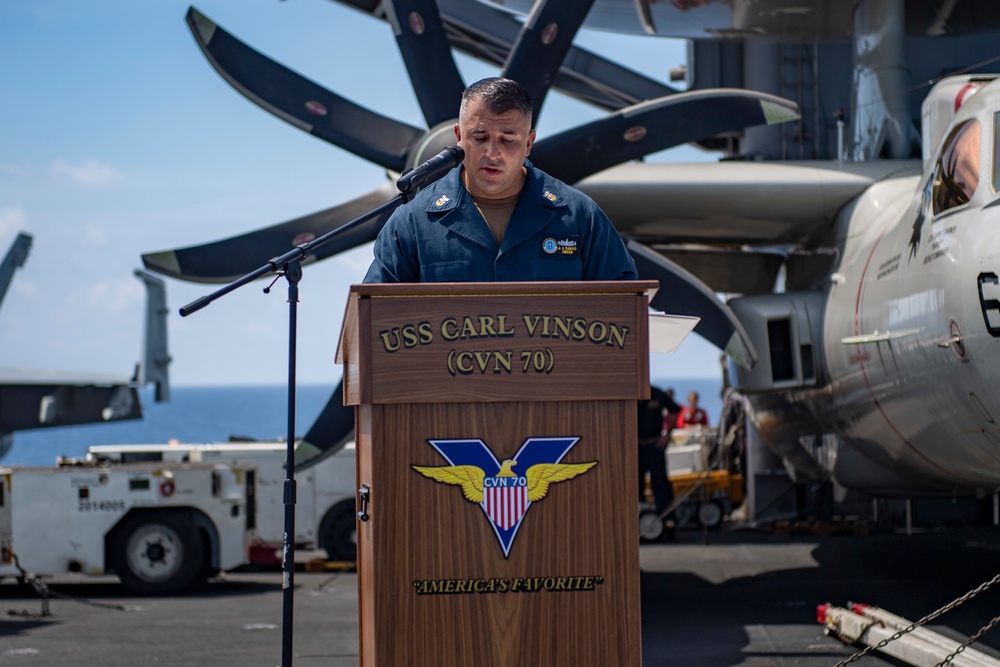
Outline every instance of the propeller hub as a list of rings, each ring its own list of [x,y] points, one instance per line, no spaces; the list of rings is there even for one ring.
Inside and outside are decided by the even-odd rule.
[[[457,118],[439,123],[417,139],[410,147],[407,152],[406,169],[411,169],[433,157],[449,146],[457,145],[453,128],[457,122]]]

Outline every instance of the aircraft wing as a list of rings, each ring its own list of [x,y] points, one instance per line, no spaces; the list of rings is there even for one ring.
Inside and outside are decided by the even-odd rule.
[[[627,163],[579,181],[578,187],[596,200],[624,237],[638,242],[666,258],[708,286],[712,292],[736,294],[766,293],[773,290],[781,267],[785,268],[787,290],[808,287],[828,269],[835,253],[830,246],[832,227],[837,212],[877,181],[921,169],[918,161],[882,161],[872,162],[730,162],[691,164]]]
[[[74,373],[62,373],[48,370],[0,369],[0,460],[14,446],[13,433],[21,430],[143,418],[137,388],[131,378],[110,376],[82,375]]]
[[[0,369],[0,427],[5,432],[47,427],[141,418],[142,414],[137,390],[131,378],[111,375],[67,373],[50,370],[7,369]]]
[[[669,163],[628,163],[611,168],[580,181],[576,186],[593,198],[614,222],[621,234],[647,243],[768,244],[800,243],[816,239],[828,230],[839,210],[875,182],[912,169],[920,169],[920,161],[898,161],[883,160],[871,162],[730,162],[683,164]]]

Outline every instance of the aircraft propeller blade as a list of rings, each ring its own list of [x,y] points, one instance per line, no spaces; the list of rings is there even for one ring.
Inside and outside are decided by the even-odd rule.
[[[791,101],[761,92],[735,89],[710,89],[672,95],[634,105],[592,122],[584,124],[537,142],[532,149],[530,159],[539,168],[568,183],[574,183],[590,175],[611,167],[664,149],[756,125],[780,123],[799,119],[798,106]]]
[[[333,454],[353,439],[355,422],[354,406],[345,405],[343,397],[343,378],[335,388],[328,402],[303,438],[305,442],[328,455]]]
[[[385,5],[388,20],[392,26],[398,46],[420,107],[430,128],[457,117],[462,93],[465,85],[457,68],[439,11],[435,0],[388,0]]]
[[[171,250],[144,254],[141,259],[147,269],[170,277],[193,282],[212,283],[229,283],[263,266],[268,260],[314,239],[363,215],[394,198],[400,193],[391,182],[386,184],[358,198],[337,206],[276,225],[210,243]],[[306,258],[306,262],[317,261],[374,240],[389,216],[388,212],[354,228],[322,245]]]
[[[385,6],[427,121],[438,126],[428,131],[396,121],[354,104],[259,53],[229,34],[192,6],[186,19],[200,48],[219,74],[254,103],[301,129],[388,169],[400,171],[436,152],[451,133],[446,121],[456,115],[463,83],[450,51],[449,36],[434,0],[394,0]],[[708,90],[670,95],[628,106],[606,117],[537,142],[530,155],[534,164],[570,184],[610,167],[670,147],[759,124],[783,122],[799,118],[796,104],[774,96],[745,90]],[[260,267],[271,258],[322,235],[389,201],[398,193],[388,183],[366,195],[330,209],[220,241],[143,255],[148,270],[183,280],[215,283],[230,282]],[[539,0],[514,41],[505,64],[505,75],[519,79],[534,95],[537,112],[594,0],[573,3]],[[385,214],[320,247],[306,261],[315,261],[373,240],[389,215]]]
[[[378,165],[400,173],[405,168],[409,146],[426,131],[378,114],[332,92],[249,47],[191,6],[185,18],[199,47],[215,70],[240,93],[262,108],[300,129]]]
[[[606,110],[616,110],[628,105],[676,92],[674,88],[576,46],[571,46],[552,86],[561,92]],[[502,69],[523,25],[513,14],[482,2],[471,2],[467,0],[438,0],[437,4],[451,47]],[[367,0],[336,0],[340,3],[379,19],[385,19],[384,3]]]
[[[558,73],[575,36],[595,0],[577,0],[571,3],[560,0],[538,0],[532,10],[511,49],[503,69],[502,76],[518,81],[530,94],[533,104],[533,118],[537,122],[542,104]]]

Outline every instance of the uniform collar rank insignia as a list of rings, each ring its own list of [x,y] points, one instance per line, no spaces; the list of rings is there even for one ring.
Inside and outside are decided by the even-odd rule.
[[[433,203],[439,208],[450,201],[450,199],[447,195],[443,195]]]
[[[552,202],[554,202],[557,200],[557,196],[549,191],[550,190],[546,190],[543,194],[543,197],[548,200]]]

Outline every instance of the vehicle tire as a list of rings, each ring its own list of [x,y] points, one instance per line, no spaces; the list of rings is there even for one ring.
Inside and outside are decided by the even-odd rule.
[[[345,500],[335,505],[328,510],[321,521],[318,533],[319,547],[325,550],[329,560],[353,562],[357,560],[357,521],[355,500]]]
[[[128,516],[116,529],[110,544],[110,564],[126,589],[137,594],[166,595],[178,593],[191,587],[207,570],[203,562],[204,550],[196,528],[180,514],[172,512],[149,512]]]
[[[664,530],[664,525],[663,521],[655,511],[644,511],[639,514],[639,531],[640,541],[645,542],[656,542],[663,536]]]
[[[680,527],[685,525],[693,519],[696,511],[694,505],[689,502],[684,502],[675,508],[674,513],[674,518],[677,526]]]
[[[723,517],[723,510],[719,503],[712,501],[706,501],[699,504],[697,511],[697,518],[700,525],[707,528],[715,528],[721,525]]]

